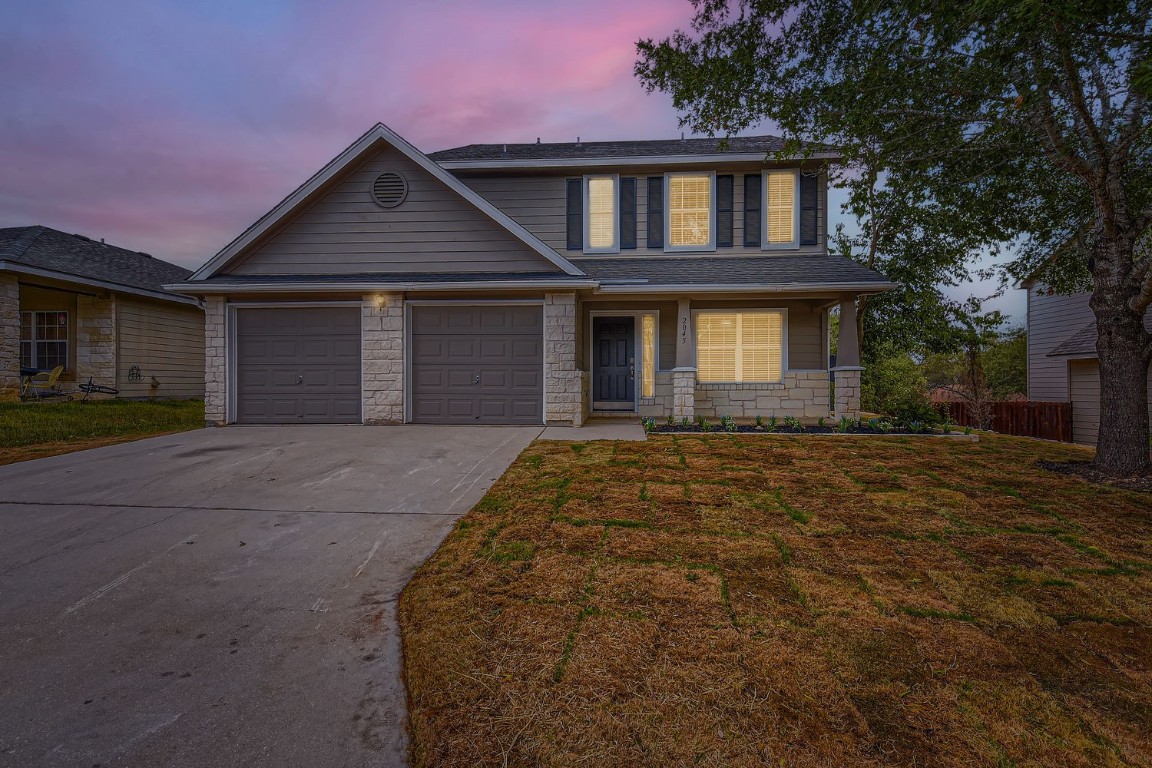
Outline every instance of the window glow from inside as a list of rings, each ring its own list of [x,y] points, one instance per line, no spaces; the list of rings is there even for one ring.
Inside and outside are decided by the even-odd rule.
[[[795,242],[795,198],[796,177],[792,172],[767,173],[766,237],[767,243],[771,245],[791,244]]]
[[[597,177],[588,179],[588,247],[594,249],[612,249],[616,247],[615,218],[615,179],[608,177]]]
[[[711,225],[712,217],[712,180],[710,175],[675,175],[668,177],[668,197],[669,219],[668,244],[673,247],[710,246],[712,239]]]
[[[783,313],[775,311],[751,311],[747,312],[703,312],[697,315],[697,357],[698,379],[701,383],[756,382],[782,382],[783,334]]]
[[[648,398],[654,397],[655,382],[656,348],[656,316],[652,314],[644,314],[642,318],[642,338],[643,352],[642,356],[641,397]]]

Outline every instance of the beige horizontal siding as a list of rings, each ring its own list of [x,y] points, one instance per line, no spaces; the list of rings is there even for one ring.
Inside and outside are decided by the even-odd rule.
[[[1093,320],[1093,315],[1088,305],[1089,295],[1085,293],[1066,295],[1047,295],[1047,286],[1037,285],[1028,291],[1027,314],[1028,336],[1028,396],[1031,401],[1069,401],[1068,358],[1048,356],[1050,352]]]
[[[579,177],[577,173],[543,175],[511,174],[506,175],[460,176],[464,182],[538,237],[563,255],[578,255],[578,251],[566,251],[566,179]],[[743,247],[744,201],[743,175],[748,171],[729,169],[717,169],[717,175],[734,175],[734,247],[715,249],[717,254],[771,254],[824,253],[826,248],[827,196],[826,178],[821,176],[819,186],[821,202],[817,225],[818,245],[780,251],[762,251],[757,247]],[[620,255],[651,256],[666,254],[663,248],[649,248],[647,244],[647,179],[650,174],[623,168],[602,170],[606,174],[618,173],[622,178],[633,177],[637,179],[637,248],[623,250]]]
[[[1073,440],[1078,443],[1095,444],[1098,437],[1101,410],[1099,365],[1096,359],[1090,360],[1071,360],[1066,362],[1069,382],[1069,399],[1072,403],[1073,415]],[[1148,406],[1150,419],[1152,419],[1152,370],[1148,378]]]
[[[262,243],[229,271],[236,274],[334,274],[364,272],[428,272],[559,271],[556,267],[455,192],[393,148],[375,154],[331,186],[317,200]],[[380,172],[397,171],[407,179],[409,191],[405,202],[393,209],[383,209],[371,201],[370,188]]]
[[[155,397],[165,399],[204,398],[204,316],[202,311],[195,307],[132,299],[121,296],[117,301],[118,328],[117,337],[117,386],[122,397]],[[140,366],[141,378],[137,381],[129,380],[131,366]],[[161,383],[157,388],[150,385],[153,376]]]

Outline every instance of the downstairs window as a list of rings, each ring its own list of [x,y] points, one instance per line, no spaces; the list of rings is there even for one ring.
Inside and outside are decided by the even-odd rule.
[[[696,317],[696,332],[698,381],[702,383],[740,383],[744,382],[775,383],[782,381],[784,312],[776,310],[768,311],[700,311]]]

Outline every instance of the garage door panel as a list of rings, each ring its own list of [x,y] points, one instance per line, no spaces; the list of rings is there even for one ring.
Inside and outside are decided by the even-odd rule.
[[[358,307],[286,307],[282,308],[241,308],[236,311],[236,413],[238,421],[256,423],[355,423],[361,421],[360,311]]]
[[[540,306],[427,306],[415,306],[411,315],[412,401],[413,421],[433,423],[512,423],[539,424],[543,419],[543,357],[542,310]]]

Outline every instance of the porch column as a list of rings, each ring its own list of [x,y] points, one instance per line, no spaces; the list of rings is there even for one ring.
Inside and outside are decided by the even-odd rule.
[[[672,416],[677,419],[694,418],[695,389],[697,373],[695,335],[692,321],[690,299],[680,299],[678,303],[676,356],[676,366],[672,372],[673,405]]]
[[[582,425],[584,418],[582,394],[580,390],[583,379],[576,367],[576,298],[574,293],[550,293],[545,295],[544,312],[544,417],[547,424]]]
[[[20,331],[19,296],[19,283],[14,275],[0,273],[0,401],[17,399],[19,392],[19,371],[20,355],[19,351]]]
[[[103,297],[79,295],[77,299],[76,339],[77,382],[82,383],[92,379],[94,383],[117,388],[117,371],[116,304],[114,295]]]
[[[857,330],[857,318],[855,296],[844,294],[841,298],[837,358],[837,366],[833,368],[835,389],[835,414],[839,417],[858,418],[860,410],[860,383],[862,368],[860,364],[860,348]]]
[[[401,424],[404,420],[404,302],[401,292],[362,296],[362,418],[365,424]]]
[[[227,395],[226,338],[226,307],[225,298],[218,296],[209,296],[204,299],[205,327],[205,426],[220,426],[227,423],[226,399]]]

